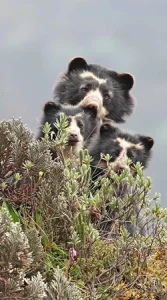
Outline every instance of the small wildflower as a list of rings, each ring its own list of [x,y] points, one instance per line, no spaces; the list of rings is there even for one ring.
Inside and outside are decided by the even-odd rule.
[[[75,262],[75,258],[77,255],[77,253],[75,249],[74,248],[70,248],[69,252],[71,261],[73,265],[76,261]]]

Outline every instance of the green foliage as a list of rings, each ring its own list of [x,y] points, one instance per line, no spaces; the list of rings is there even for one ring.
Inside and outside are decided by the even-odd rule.
[[[6,200],[4,198],[3,202],[2,207],[6,207],[6,209],[7,209],[9,213],[12,218],[13,222],[20,222],[20,218],[19,218],[17,213],[13,206]]]
[[[35,141],[30,131],[18,119],[0,123],[0,246],[0,296],[1,300],[24,299],[89,299],[163,299],[167,292],[167,255],[166,251],[167,241],[167,210],[161,208],[158,193],[150,200],[150,192],[152,184],[150,177],[145,178],[142,167],[138,162],[135,167],[136,177],[132,176],[126,168],[120,175],[113,171],[109,156],[104,157],[108,165],[106,175],[100,177],[91,185],[91,158],[86,149],[80,151],[78,157],[64,158],[63,153],[67,139],[67,120],[63,114],[61,120],[54,125],[60,130],[56,140],[52,139],[53,135],[49,124],[45,124],[44,129],[45,137],[40,141]],[[57,152],[58,157],[53,160],[49,149]]]

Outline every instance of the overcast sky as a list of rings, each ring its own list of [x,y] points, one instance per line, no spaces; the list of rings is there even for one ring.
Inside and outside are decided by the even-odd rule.
[[[155,140],[153,156],[146,174],[152,177],[153,183],[153,192],[161,192],[163,206],[167,206],[166,192],[167,152],[167,23],[167,0],[161,0],[51,0],[47,1],[41,0],[0,0],[0,120],[20,117],[35,133],[42,111],[42,107],[45,102],[52,99],[52,90],[54,81],[62,72],[66,70],[68,61],[75,56],[84,56],[89,63],[96,63],[120,72],[130,72],[136,77],[135,86],[132,91],[137,101],[135,112],[127,120],[123,127],[135,132],[152,136]]]

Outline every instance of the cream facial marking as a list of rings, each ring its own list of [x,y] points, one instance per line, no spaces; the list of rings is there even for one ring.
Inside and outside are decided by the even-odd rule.
[[[104,118],[108,113],[107,109],[104,107],[102,107],[102,117]],[[109,120],[110,120],[110,119],[109,118]]]
[[[100,117],[102,116],[103,112],[103,99],[102,95],[99,90],[100,89],[95,89],[97,90],[92,90],[89,92],[87,94],[84,98],[84,99],[80,101],[79,105],[86,105],[84,106],[94,103],[96,103],[98,107],[98,112],[97,116]]]
[[[63,154],[64,158],[70,158],[75,155],[78,155],[78,153],[83,147],[84,140],[82,135],[81,134],[80,129],[77,124],[76,120],[76,116],[71,116],[69,117],[70,121],[70,124],[68,128],[68,134],[70,137],[70,134],[76,135],[77,142],[76,143],[74,146],[67,145],[63,151]]]
[[[74,116],[69,116],[67,117],[71,120],[74,119],[78,117],[82,117],[82,113],[77,113],[74,118]],[[61,111],[60,115],[64,115],[63,111],[62,113]]]
[[[106,79],[103,79],[98,77],[92,73],[88,71],[83,71],[80,75],[81,78],[86,78],[90,77],[96,80],[96,82],[97,80],[99,84],[103,84],[106,83]]]
[[[72,134],[77,136],[78,142],[81,142],[79,141],[83,142],[83,137],[80,132],[80,129],[77,124],[76,120],[76,116],[74,117],[70,117],[70,124],[68,128],[68,133],[69,135]]]
[[[127,169],[132,172],[131,168],[127,165],[127,162],[126,164],[128,158],[127,153],[127,149],[131,147],[135,147],[137,149],[143,149],[144,147],[141,143],[135,144],[125,140],[125,139],[120,138],[116,138],[115,141],[119,142],[120,147],[121,145],[122,150],[119,156],[114,162],[115,163],[112,163],[114,170],[119,170],[119,168],[123,169],[121,168]]]
[[[115,141],[119,142],[120,146],[124,149],[130,148],[131,147],[135,147],[137,149],[144,149],[144,146],[141,144],[140,143],[136,144],[130,142],[125,140],[125,139],[120,138],[116,138]]]
[[[97,103],[102,106],[103,104],[103,98],[101,92],[100,93],[99,89],[95,89],[97,90],[92,90],[89,92],[87,94],[84,98],[83,100],[86,101],[90,102],[88,103],[92,102],[92,101]]]
[[[76,117],[72,117],[75,121],[75,118],[80,117],[82,117],[82,113],[79,113],[74,116]]]
[[[128,167],[126,163],[128,158],[127,153],[127,149],[123,149],[120,154],[118,158],[112,163],[113,168],[115,169],[124,168],[129,169],[129,165]]]

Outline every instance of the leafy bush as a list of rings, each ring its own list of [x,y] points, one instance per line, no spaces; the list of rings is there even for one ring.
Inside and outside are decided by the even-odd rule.
[[[133,177],[125,170],[119,175],[112,170],[112,165],[108,164],[107,176],[100,177],[91,185],[91,158],[86,149],[81,151],[78,158],[64,159],[63,152],[66,139],[66,120],[63,116],[58,125],[60,133],[57,139],[49,141],[48,137],[50,128],[47,123],[44,128],[45,138],[40,141],[35,141],[33,135],[27,127],[19,120],[4,121],[0,123],[0,233],[0,296],[1,300],[24,299],[120,299],[165,299],[167,292],[167,238],[166,234],[167,224],[167,214],[166,209],[162,209],[159,202],[160,195],[156,194],[151,200],[149,196],[152,183],[149,177],[144,177],[142,166],[137,162],[136,167],[137,177]],[[57,159],[53,160],[49,149],[58,153]],[[109,161],[108,155],[105,160]]]

